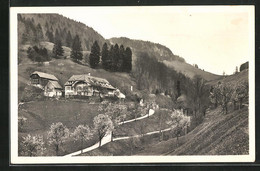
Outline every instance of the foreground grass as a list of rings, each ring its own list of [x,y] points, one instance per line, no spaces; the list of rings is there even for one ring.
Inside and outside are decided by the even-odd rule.
[[[143,137],[139,138],[130,139],[117,141],[109,143],[99,148],[80,155],[83,156],[92,156],[105,155],[109,156],[140,155],[243,155],[248,154],[249,150],[248,121],[248,108],[244,108],[238,111],[234,111],[224,116],[220,111],[220,109],[216,109],[209,112],[206,116],[205,120],[198,126],[193,130],[187,134],[179,138],[178,144],[174,135],[171,131],[165,132],[163,142],[159,134],[147,135]]]
[[[93,128],[93,118],[98,114],[97,109],[99,104],[90,104],[85,102],[68,100],[68,101],[47,100],[45,101],[37,101],[23,104],[19,109],[18,116],[22,116],[28,119],[27,121],[19,131],[18,135],[19,137],[19,144],[21,141],[21,137],[30,134],[34,135],[35,134],[43,135],[45,143],[47,143],[47,131],[49,131],[50,126],[52,123],[61,122],[71,131],[74,131],[75,127],[81,124],[86,124]],[[71,141],[66,142],[63,149],[60,154],[61,155],[67,154],[75,151],[80,150],[80,145],[76,142],[74,142],[71,137]],[[52,147],[47,146],[45,155],[56,155]],[[85,147],[92,145],[97,141],[96,137],[92,138],[94,139],[88,141],[84,146]]]
[[[167,141],[163,142],[147,147],[146,149],[139,152],[138,155],[153,155],[157,154],[172,155],[239,155],[248,154],[249,150],[248,120],[248,108],[243,109],[238,111],[234,111],[226,115],[221,114],[219,109],[211,111],[206,117],[203,123],[201,124],[192,131],[186,135],[181,137],[179,141],[179,146],[176,145],[176,139],[171,139]]]

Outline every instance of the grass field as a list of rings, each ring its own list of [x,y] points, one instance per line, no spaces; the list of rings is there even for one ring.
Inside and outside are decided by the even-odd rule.
[[[19,129],[19,140],[21,140],[21,137],[30,134],[34,135],[35,134],[43,135],[46,143],[47,131],[49,131],[50,126],[52,123],[61,122],[71,131],[74,131],[75,127],[81,124],[86,124],[93,128],[93,118],[98,114],[97,109],[99,104],[89,104],[85,102],[75,101],[65,101],[49,100],[44,101],[37,101],[29,103],[26,103],[21,106],[19,110],[18,116],[22,116],[27,118],[27,122],[23,125],[22,129]],[[64,150],[61,155],[76,151],[80,149],[80,145],[75,142],[72,141],[65,143]],[[52,148],[47,148],[46,155],[53,155],[55,154]],[[98,140],[94,137],[93,139],[89,141],[85,145],[86,147],[94,143]]]

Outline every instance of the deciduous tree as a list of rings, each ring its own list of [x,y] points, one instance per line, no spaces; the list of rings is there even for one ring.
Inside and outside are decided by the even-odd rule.
[[[100,114],[99,115],[95,117],[93,121],[94,123],[94,127],[97,133],[99,140],[99,146],[101,146],[101,142],[104,137],[110,133],[113,128],[113,123],[108,115]]]
[[[74,131],[72,135],[74,139],[74,140],[79,141],[80,141],[81,147],[81,153],[83,153],[83,145],[84,141],[85,141],[89,140],[92,136],[92,134],[89,127],[86,125],[79,125]]]
[[[60,122],[56,123],[53,123],[51,126],[49,131],[48,132],[47,139],[49,140],[49,144],[54,146],[57,157],[58,155],[58,154],[60,150],[60,149],[64,143],[68,138],[70,134],[69,131],[69,129]]]
[[[174,110],[171,114],[171,120],[167,123],[171,125],[172,130],[173,130],[175,135],[177,138],[177,147],[179,143],[178,139],[180,136],[183,130],[187,128],[190,124],[190,118],[189,116],[185,116],[181,110]]]
[[[42,155],[45,148],[44,149],[44,145],[43,136],[37,135],[33,136],[29,134],[27,136],[23,137],[21,138],[23,138],[22,143],[22,148],[23,148],[22,150],[24,155],[32,157],[30,156],[33,156]]]
[[[120,122],[124,122],[125,118],[126,118],[127,110],[127,106],[125,105],[120,104],[116,104],[110,103],[106,101],[103,101],[99,107],[99,112],[101,112],[110,117],[113,123],[113,129],[111,131],[112,136],[111,137],[111,141],[113,141],[113,133],[114,131],[118,126]]]

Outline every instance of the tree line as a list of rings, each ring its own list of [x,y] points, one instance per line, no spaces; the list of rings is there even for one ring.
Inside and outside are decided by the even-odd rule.
[[[115,44],[116,45],[111,45],[109,50],[107,43],[104,43],[101,51],[97,41],[95,41],[91,49],[91,52],[89,56],[89,63],[92,68],[96,68],[100,62],[102,63],[102,67],[106,70],[116,72],[114,71],[121,72],[130,72],[132,69],[132,52],[130,48],[128,47],[124,48],[124,46],[122,45]]]
[[[209,98],[210,98],[211,103],[215,105],[214,106],[215,108],[219,106],[221,106],[222,110],[223,113],[226,114],[229,112],[229,106],[230,102],[233,106],[233,109],[236,110],[243,108],[243,103],[248,103],[249,93],[249,88],[248,81],[241,81],[243,82],[238,82],[231,84],[233,83],[228,83],[218,82],[217,85],[211,87],[210,94]]]

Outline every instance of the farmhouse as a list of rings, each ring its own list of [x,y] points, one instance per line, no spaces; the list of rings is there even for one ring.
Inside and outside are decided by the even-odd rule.
[[[105,79],[91,76],[87,74],[83,74],[85,75],[73,75],[65,84],[65,97],[74,96],[74,95],[87,96],[115,96],[116,88],[115,88]]]
[[[44,88],[44,95],[50,97],[61,97],[62,95],[62,88],[58,82],[56,81],[49,80],[45,87]]]
[[[58,81],[58,79],[53,75],[37,71],[33,72],[30,76],[30,78],[31,84],[36,85],[42,87],[44,87],[48,82],[48,81],[52,80],[50,81]]]

